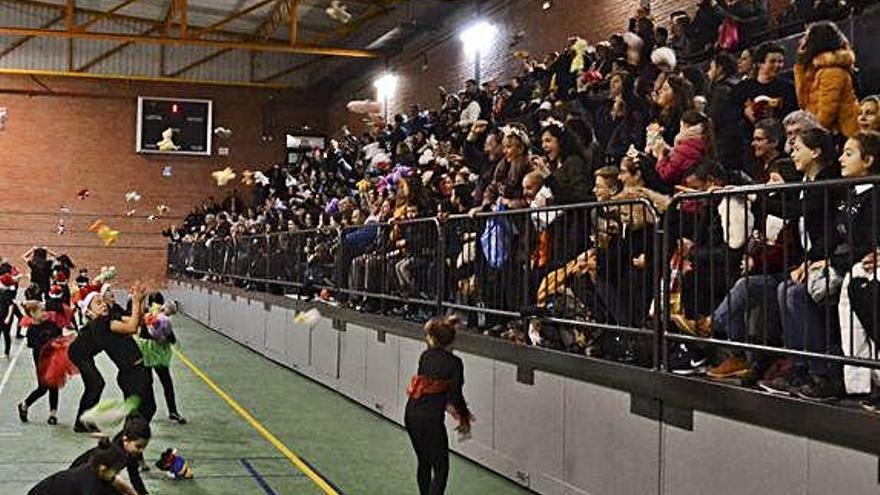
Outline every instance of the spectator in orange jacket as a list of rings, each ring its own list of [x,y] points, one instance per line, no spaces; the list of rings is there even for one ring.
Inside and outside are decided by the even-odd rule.
[[[853,72],[855,64],[855,55],[841,31],[832,22],[820,22],[812,25],[801,40],[798,53],[798,60],[794,69],[797,98],[801,108],[814,114],[821,126],[833,132],[850,137],[858,131],[858,119],[859,107],[853,85]]]

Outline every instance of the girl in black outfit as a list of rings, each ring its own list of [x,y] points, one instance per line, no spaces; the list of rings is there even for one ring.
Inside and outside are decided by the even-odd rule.
[[[12,339],[11,337],[12,319],[14,315],[14,309],[16,306],[14,300],[17,291],[15,289],[15,282],[9,273],[4,273],[0,278],[0,332],[4,341],[4,356],[8,359],[10,355]]]
[[[127,460],[124,452],[115,446],[107,439],[103,439],[96,450],[91,456],[87,464],[56,473],[40,482],[29,491],[27,495],[116,495],[120,492],[114,487],[119,471],[126,466]]]
[[[141,418],[131,418],[126,421],[123,430],[114,437],[111,444],[125,454],[126,461],[125,465],[131,485],[117,477],[111,484],[121,493],[135,493],[139,495],[147,495],[148,491],[140,475],[140,465],[143,460],[143,453],[151,438],[151,430],[149,424]],[[100,445],[83,453],[71,464],[70,468],[74,469],[88,464],[93,455],[100,450]]]
[[[45,318],[43,303],[36,301],[28,301],[25,305],[25,312],[34,320],[27,332],[27,345],[31,348],[38,381],[37,388],[30,393],[26,399],[17,406],[20,419],[23,423],[28,421],[28,409],[38,400],[48,393],[50,409],[49,416],[47,423],[51,425],[57,425],[57,412],[59,396],[57,388],[52,388],[41,383],[39,368],[41,352],[45,345],[53,339],[62,335],[62,330],[50,319]]]
[[[453,416],[460,420],[456,429],[462,436],[470,433],[471,416],[462,393],[463,382],[463,362],[446,349],[455,338],[456,330],[460,323],[457,316],[433,318],[425,324],[425,329],[428,348],[419,358],[418,374],[414,376],[407,391],[409,397],[405,413],[405,424],[418,460],[417,479],[421,495],[443,495],[447,483],[449,464],[448,440],[444,422],[444,414],[448,406]]]
[[[133,337],[138,331],[142,316],[145,291],[142,285],[136,283],[132,290],[133,308],[132,315],[114,319],[110,308],[103,297],[87,297],[86,316],[93,319],[89,324],[93,329],[99,346],[115,364],[117,368],[117,382],[125,398],[136,396],[140,398],[139,414],[149,422],[155,413],[156,408],[152,385],[152,376],[149,370],[144,367],[142,355]]]
[[[42,296],[47,296],[50,285],[50,279],[53,260],[49,258],[50,255],[54,257],[55,255],[51,253],[44,247],[34,247],[23,255],[24,260],[30,269],[30,277],[31,283],[40,287]]]
[[[78,369],[83,380],[84,388],[79,404],[74,427],[75,432],[82,433],[99,431],[95,425],[84,424],[80,419],[81,415],[86,411],[97,405],[101,397],[105,382],[100,372],[95,365],[94,358],[102,350],[97,338],[95,325],[90,322],[80,327],[76,338],[68,350],[68,356]],[[85,318],[87,309],[92,301],[101,297],[100,293],[96,291],[87,294],[80,304],[81,312]]]

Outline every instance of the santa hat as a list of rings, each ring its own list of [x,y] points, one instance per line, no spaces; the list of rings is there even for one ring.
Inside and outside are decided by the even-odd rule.
[[[5,290],[9,290],[14,289],[16,285],[16,281],[14,277],[11,273],[12,272],[8,272],[0,276],[0,289]]]
[[[48,294],[50,298],[57,299],[61,298],[63,294],[63,290],[61,286],[56,284],[53,284],[50,288]]]
[[[96,298],[101,296],[100,292],[96,291],[91,291],[79,302],[80,308],[83,312],[87,311],[92,301]]]

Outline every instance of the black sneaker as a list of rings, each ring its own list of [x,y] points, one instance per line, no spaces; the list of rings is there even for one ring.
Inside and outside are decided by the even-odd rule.
[[[866,400],[861,402],[861,407],[867,411],[874,413],[880,414],[880,393]]]
[[[772,380],[762,380],[758,382],[758,386],[765,391],[773,394],[780,395],[796,396],[800,388],[811,383],[808,379],[798,374],[790,374],[778,377]]]
[[[684,344],[679,344],[676,348],[671,351],[669,357],[669,371],[675,374],[685,376],[691,376],[705,374],[708,368],[708,358],[691,350]]]
[[[796,394],[799,398],[815,401],[820,401],[824,402],[836,400],[841,396],[842,389],[840,381],[832,378],[822,377],[817,376],[812,378],[812,382],[802,386],[797,389]]]
[[[58,422],[57,417],[53,416],[49,416],[48,421],[47,419],[47,424],[52,425],[52,426],[57,425]]]
[[[176,422],[181,425],[183,425],[187,424],[187,420],[184,418],[178,413],[172,413],[168,416],[170,420]]]
[[[101,431],[96,425],[80,422],[82,421],[76,421],[73,428],[74,432],[79,433],[100,433]]]
[[[758,386],[765,391],[777,395],[789,395],[793,386],[790,378],[782,376],[783,377],[778,377],[772,380],[762,380],[758,381]]]
[[[24,402],[18,404],[17,408],[19,417],[21,422],[25,423],[28,422],[28,408]]]

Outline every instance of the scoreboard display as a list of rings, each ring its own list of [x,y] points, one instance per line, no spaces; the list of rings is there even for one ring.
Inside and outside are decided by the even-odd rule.
[[[138,97],[138,114],[136,152],[141,153],[151,153],[210,156],[212,140],[212,100],[178,99],[151,97]]]

